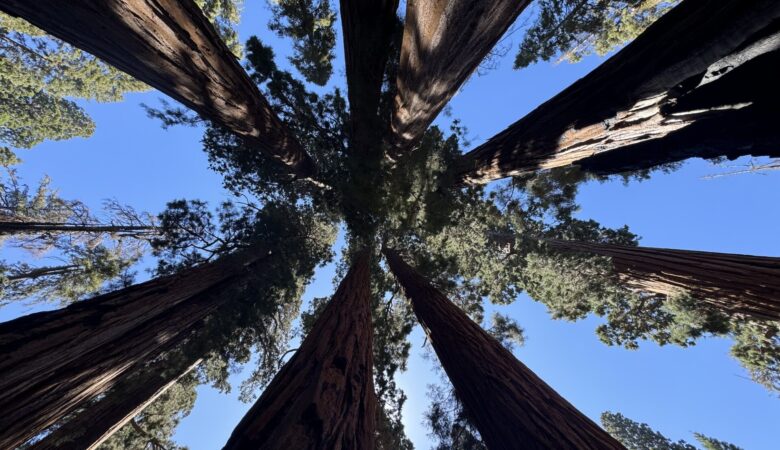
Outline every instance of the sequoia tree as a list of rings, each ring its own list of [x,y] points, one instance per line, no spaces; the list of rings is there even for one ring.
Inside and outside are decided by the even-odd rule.
[[[424,278],[402,260],[398,253],[391,249],[383,249],[388,264],[404,290],[438,357],[469,417],[479,431],[482,438],[491,449],[514,449],[520,443],[525,448],[573,448],[624,449],[621,445],[563,398],[517,359],[495,339],[470,319]]]
[[[225,446],[224,450],[265,448],[270,449],[319,449],[323,448],[372,449],[374,444],[376,402],[372,378],[372,332],[370,308],[369,261],[371,252],[364,250],[356,255],[352,266],[329,303],[291,360],[280,370],[255,404],[236,427]]]
[[[780,320],[780,258],[644,247],[627,246],[587,242],[550,239],[544,241],[554,249],[595,254],[609,257],[615,273],[625,280],[628,286],[640,290],[671,296],[678,294],[686,294],[703,301],[728,314],[739,314],[767,320]]]
[[[251,270],[261,270],[270,257],[265,250],[257,250],[194,268],[186,272],[156,279],[74,304],[59,310],[33,314],[0,324],[0,351],[4,356],[0,366],[0,406],[6,413],[0,419],[0,447],[12,448],[43,431],[87,400],[104,392],[124,373],[135,364],[163,351],[177,336],[193,330],[229,297],[225,292]]]
[[[483,144],[464,155],[455,171],[462,182],[479,183],[554,167],[576,164],[593,173],[605,175],[652,167],[693,157],[711,158],[724,156],[734,158],[744,155],[780,155],[780,148],[775,127],[778,117],[776,103],[780,94],[772,74],[780,59],[779,3],[771,0],[686,0],[662,17],[635,40],[592,72]]]
[[[397,91],[391,124],[395,148],[390,153],[397,156],[399,152],[417,143],[426,129],[493,47],[529,2],[525,0],[503,0],[488,2],[476,0],[451,0],[421,1],[409,0],[407,5],[397,82]]]
[[[225,127],[248,141],[252,147],[263,152],[284,165],[297,176],[306,177],[314,173],[315,167],[296,139],[278,119],[198,6],[191,0],[172,2],[118,0],[97,4],[87,1],[62,2],[56,1],[27,2],[14,0],[3,2],[0,9],[8,14],[20,17],[51,34],[99,57],[121,70],[169,95],[208,119]]]

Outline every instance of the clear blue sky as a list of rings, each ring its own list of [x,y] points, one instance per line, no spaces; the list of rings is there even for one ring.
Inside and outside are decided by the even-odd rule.
[[[689,349],[645,343],[637,352],[603,346],[595,336],[596,318],[574,323],[550,320],[544,307],[522,294],[513,305],[502,308],[527,330],[528,344],[516,351],[516,356],[582,411],[596,420],[603,410],[620,411],[632,419],[647,422],[673,439],[692,440],[691,432],[696,431],[733,442],[747,449],[776,450],[780,401],[749,380],[744,370],[728,355],[728,339],[706,339]],[[161,93],[130,94],[124,103],[85,105],[98,126],[93,138],[47,143],[19,154],[24,160],[18,171],[30,184],[48,173],[64,198],[77,198],[98,209],[101,199],[112,196],[139,209],[158,213],[170,199],[186,197],[216,202],[226,197],[218,175],[208,170],[206,158],[199,145],[201,130],[188,128],[161,129],[158,123],[147,118],[138,103],[156,103]],[[614,227],[627,224],[642,237],[642,245],[780,256],[777,198],[780,172],[702,180],[702,176],[722,171],[702,161],[691,161],[674,174],[658,174],[650,181],[625,185],[619,181],[584,186],[578,199],[582,207],[580,215]],[[452,102],[452,114],[467,126],[474,145],[481,143],[596,66],[600,60],[592,57],[577,65],[538,65],[520,72],[511,69],[511,57],[520,37],[514,36],[513,49],[500,62],[499,68],[469,81]],[[194,412],[182,422],[175,438],[193,450],[220,448],[249,405],[238,402],[236,393],[226,395],[201,387]],[[423,358],[422,335],[418,326],[412,335],[413,349],[408,371],[400,376],[400,384],[409,396],[404,416],[407,432],[418,448],[429,449],[428,433],[420,424],[427,405],[426,384],[439,381],[431,369],[437,361]],[[254,33],[273,46],[281,64],[290,52],[290,43],[277,38],[267,29],[268,15],[263,1],[249,1],[239,30],[243,41]],[[305,299],[332,294],[333,266],[322,268],[305,294]],[[341,40],[331,85],[345,86]],[[0,320],[7,320],[30,311],[17,305],[0,310]]]

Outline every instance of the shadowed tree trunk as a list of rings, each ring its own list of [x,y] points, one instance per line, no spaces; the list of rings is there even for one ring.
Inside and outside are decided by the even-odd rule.
[[[280,121],[201,11],[192,0],[169,1],[161,0],[106,0],[102,1],[78,0],[61,1],[57,0],[5,0],[0,3],[0,11],[20,17],[49,33],[100,58],[191,108],[203,117],[221,125],[247,140],[250,145],[285,165],[298,176],[305,177],[314,174],[314,164],[297,141]]]
[[[490,449],[622,449],[625,448],[569,403],[517,359],[505,348],[405,262],[394,250],[384,249],[384,253],[391,270],[403,288],[438,357],[469,417]]]
[[[191,371],[202,361],[195,357],[188,366],[178,372],[154,367],[148,369],[142,374],[122,381],[94,404],[89,405],[66,423],[49,434],[45,438],[31,446],[31,450],[52,450],[76,447],[87,450],[95,449],[140,413],[180,379]]]
[[[257,401],[234,430],[223,450],[250,449],[374,449],[374,441],[376,400],[373,387],[372,368],[372,326],[370,309],[369,252],[364,250],[356,257],[350,270],[296,353],[274,378]]]
[[[352,150],[358,152],[375,152],[382,136],[378,110],[382,83],[386,65],[388,61],[390,46],[396,27],[398,0],[363,1],[359,0],[341,0],[340,5],[346,65],[352,141]]]
[[[526,0],[408,0],[397,82],[397,92],[392,120],[392,129],[396,155],[414,144],[470,75],[478,66],[521,12],[530,2]]]
[[[108,225],[102,224],[80,224],[49,222],[17,222],[13,221],[9,222],[2,221],[0,224],[0,235],[9,235],[29,233],[93,233],[97,234],[102,233],[106,233],[117,234],[127,236],[143,236],[155,234],[158,228],[153,226]]]
[[[726,313],[744,314],[762,319],[780,320],[780,258],[644,247],[637,247],[551,239],[544,241],[553,248],[566,251],[590,253],[610,257],[615,273],[625,280],[631,288],[667,295],[686,293],[705,302]]]
[[[91,299],[75,303],[63,309],[33,314],[0,324],[0,412],[0,448],[13,448],[41,432],[95,396],[105,392],[133,367],[160,354],[185,332],[195,330],[203,324],[203,320],[229,300],[228,290],[242,281],[250,271],[261,270],[269,255],[266,251],[254,250],[184,271],[175,275],[159,278]]]
[[[710,158],[722,156],[733,158],[745,155],[780,155],[780,134],[776,125],[780,117],[777,102],[780,96],[777,80],[777,68],[780,63],[780,2],[773,0],[685,0],[651,26],[633,42],[592,72],[503,131],[464,156],[456,170],[461,182],[484,183],[505,177],[531,173],[537,170],[576,164],[593,173],[606,175],[647,168],[695,157]]]

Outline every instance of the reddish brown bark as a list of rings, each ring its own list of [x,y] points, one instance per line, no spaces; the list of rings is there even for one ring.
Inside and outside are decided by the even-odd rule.
[[[775,71],[780,61],[780,3],[773,0],[685,0],[650,27],[633,42],[592,72],[462,158],[456,170],[461,182],[484,183],[500,178],[531,173],[537,170],[576,164],[593,173],[605,175],[652,167],[693,157],[711,158],[721,156],[735,158],[744,155],[780,155],[780,135],[776,127],[780,114],[776,105],[780,96]]]
[[[207,317],[228,300],[226,289],[240,282],[248,270],[261,270],[268,255],[265,251],[255,251],[194,268],[172,276],[159,278],[108,294],[75,303],[63,309],[33,314],[0,324],[0,412],[0,448],[14,448],[58,421],[90,399],[108,390],[133,367],[160,354],[185,333],[197,329]]]
[[[177,100],[206,118],[225,127],[248,141],[250,145],[285,165],[298,176],[305,177],[314,173],[314,164],[297,141],[275,115],[268,104],[193,0],[107,0],[101,1],[79,0],[37,0],[33,2],[22,0],[4,0],[0,5],[0,11],[20,17],[51,34],[98,57]]]
[[[376,401],[373,387],[372,370],[372,328],[370,306],[369,253],[365,250],[357,258],[328,305],[296,353],[274,378],[254,405],[237,426],[223,450],[250,449],[374,449],[374,442]]]
[[[73,418],[33,445],[32,450],[52,450],[77,447],[81,449],[94,450],[130,421],[200,363],[201,359],[194,359],[191,364],[177,372],[159,368],[147,369],[146,373],[137,377],[131,377],[113,388],[105,397],[88,406]]]
[[[636,247],[563,240],[545,240],[551,247],[560,250],[590,253],[610,257],[615,271],[633,288],[666,295],[686,293],[730,314],[735,313],[747,315],[761,319],[780,320],[780,258],[644,247]]]
[[[397,92],[392,120],[392,131],[397,153],[416,143],[430,124],[471,74],[478,66],[525,7],[529,4],[529,0],[408,0],[397,82]]]
[[[478,429],[482,438],[490,449],[621,449],[625,448],[569,403],[517,359],[494,338],[486,332],[410,266],[393,250],[385,249],[384,253],[391,270],[400,283],[415,312],[470,419]]]

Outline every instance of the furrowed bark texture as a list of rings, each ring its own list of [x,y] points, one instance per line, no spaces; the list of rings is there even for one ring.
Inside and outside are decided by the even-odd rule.
[[[545,240],[551,247],[559,250],[590,253],[610,257],[615,271],[631,288],[667,295],[687,293],[727,313],[736,313],[776,321],[780,320],[780,258],[644,247],[636,247],[563,240]]]
[[[592,72],[480,146],[464,155],[456,170],[461,182],[484,183],[505,177],[531,173],[537,170],[576,164],[593,173],[606,175],[647,168],[695,157],[710,158],[724,156],[732,159],[744,155],[780,156],[780,134],[777,127],[780,111],[776,106],[780,95],[777,80],[777,68],[780,63],[780,2],[773,0],[685,0],[650,27],[633,42]]]
[[[119,384],[109,391],[105,397],[88,406],[73,418],[33,445],[30,450],[53,450],[66,448],[95,449],[108,439],[117,431],[127,424],[173,385],[192,370],[202,361],[198,358],[194,358],[190,365],[177,373],[166,370],[148,369],[147,373],[139,377],[132,377]]]
[[[328,305],[291,360],[280,370],[257,401],[237,426],[225,446],[224,450],[247,449],[374,449],[374,441],[376,400],[373,387],[372,370],[372,326],[370,308],[369,253],[365,250],[357,258]]]
[[[346,65],[352,139],[352,150],[358,152],[373,151],[381,138],[378,110],[382,83],[397,19],[398,0],[363,1],[359,0],[341,0],[340,5]]]
[[[192,0],[65,0],[2,0],[0,10],[11,15],[20,17],[49,33],[100,58],[179,101],[205,118],[220,124],[248,141],[250,145],[285,165],[298,176],[305,177],[314,173],[314,163],[280,121],[201,11]]]
[[[490,449],[622,449],[625,448],[569,403],[517,359],[506,349],[411,267],[393,250],[385,248],[384,252],[391,270],[403,288],[438,357],[469,417]]]
[[[408,0],[397,82],[397,92],[392,120],[392,130],[396,153],[407,149],[416,142],[446,104],[491,50],[524,8],[530,3],[526,0]]]
[[[267,252],[254,250],[251,254],[242,254],[167,277],[159,278],[108,294],[75,303],[63,309],[33,314],[0,324],[0,409],[0,448],[14,448],[55,423],[93,397],[105,392],[133,367],[160,354],[185,333],[198,328],[207,317],[227,301],[227,295],[220,295],[249,271],[262,270],[263,262],[269,257]]]

